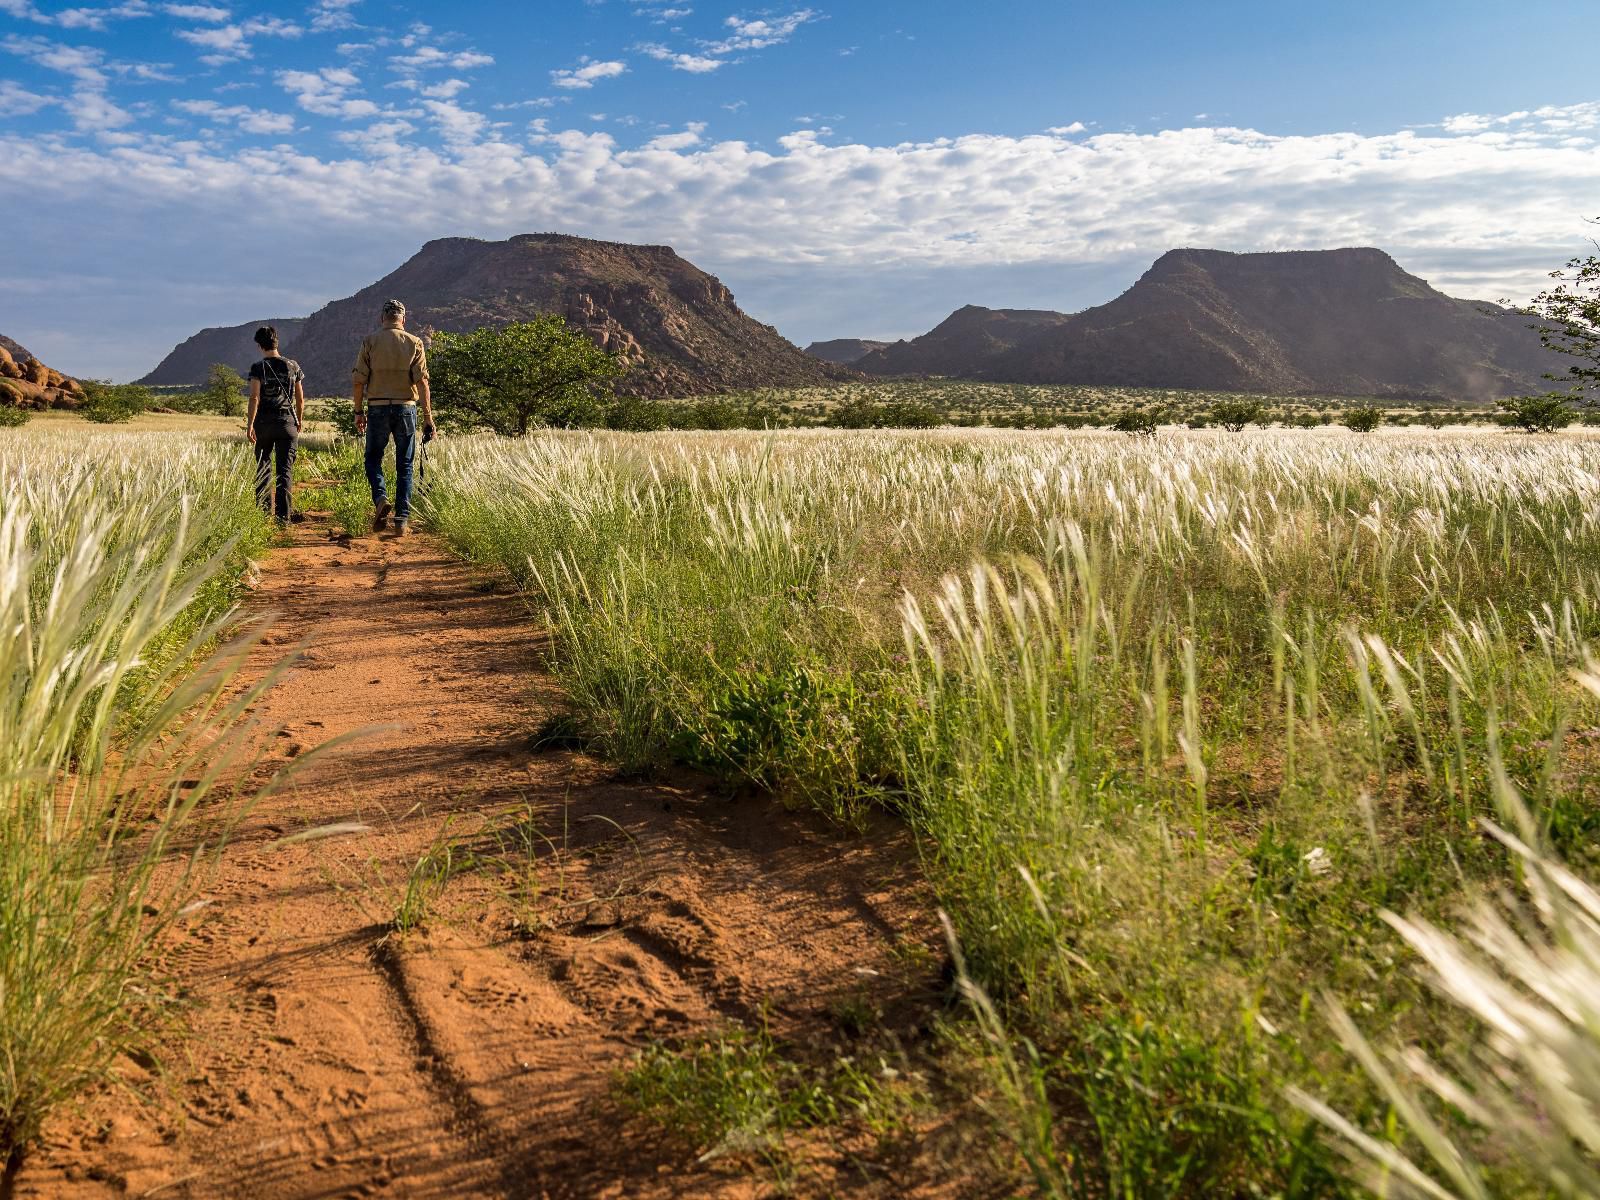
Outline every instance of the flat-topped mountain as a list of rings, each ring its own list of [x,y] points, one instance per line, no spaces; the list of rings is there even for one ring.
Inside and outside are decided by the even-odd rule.
[[[1551,358],[1522,316],[1486,304],[1450,298],[1401,268],[1381,249],[1248,253],[1185,249],[1168,251],[1121,297],[1074,315],[1032,314],[1034,328],[1019,328],[1014,311],[964,308],[926,336],[865,356],[855,366],[870,373],[926,373],[1004,382],[1184,388],[1290,394],[1343,394],[1483,401],[1514,394],[1544,391]]]
[[[234,326],[203,329],[175,347],[155,369],[137,382],[151,386],[184,386],[204,383],[211,365],[224,363],[243,374],[261,356],[253,340],[255,331],[264,324],[277,328],[282,352],[291,357],[296,357],[295,342],[307,318],[269,318]]]
[[[811,342],[804,350],[808,355],[841,365],[850,365],[869,353],[881,349],[890,344],[886,342],[853,338],[844,338]]]
[[[854,367],[874,375],[929,374],[968,377],[978,375],[1007,351],[1048,329],[1055,329],[1071,319],[1067,314],[1048,310],[993,309],[970,304],[956,311],[927,334],[890,344],[855,361]]]
[[[618,391],[655,396],[700,394],[758,386],[798,386],[853,376],[845,369],[808,356],[772,329],[742,312],[725,286],[666,247],[612,243],[556,234],[527,234],[500,241],[453,237],[431,241],[395,271],[350,297],[330,303],[310,316],[283,347],[306,371],[308,393],[343,395],[350,388],[350,371],[362,337],[376,327],[382,301],[394,296],[408,306],[407,328],[421,334],[496,326],[552,311],[628,362],[631,369],[617,381]],[[167,370],[182,346],[147,379],[183,374],[185,382],[202,382],[205,370],[196,358],[186,358],[183,370]],[[199,336],[202,347],[211,345],[210,332]]]

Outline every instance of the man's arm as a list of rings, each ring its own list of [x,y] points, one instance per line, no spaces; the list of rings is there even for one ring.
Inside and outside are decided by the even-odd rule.
[[[252,378],[250,382],[250,390],[248,411],[246,423],[248,441],[254,443],[256,439],[254,424],[259,405],[261,394],[261,383],[259,379]]]
[[[367,424],[364,404],[367,386],[370,380],[371,371],[369,342],[364,339],[353,373],[353,395],[355,428],[358,434],[364,434]]]
[[[420,405],[422,411],[424,431],[430,433],[435,429],[435,425],[431,409],[431,391],[428,379],[424,377],[418,385]]]
[[[296,379],[294,388],[296,419],[297,425],[303,429],[304,423],[304,413],[305,399],[302,379]]]

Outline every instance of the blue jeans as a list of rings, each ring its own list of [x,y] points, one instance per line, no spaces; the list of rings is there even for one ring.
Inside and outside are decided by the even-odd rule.
[[[397,483],[394,509],[396,521],[409,521],[413,482],[413,468],[416,445],[416,406],[409,404],[386,405],[368,406],[365,448],[365,466],[374,506],[381,506],[387,499],[383,462],[389,439],[394,437]]]

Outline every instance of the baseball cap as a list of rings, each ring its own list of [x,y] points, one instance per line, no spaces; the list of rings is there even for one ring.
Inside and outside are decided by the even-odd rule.
[[[389,299],[382,305],[382,316],[387,317],[404,317],[406,313],[405,305],[397,299]]]

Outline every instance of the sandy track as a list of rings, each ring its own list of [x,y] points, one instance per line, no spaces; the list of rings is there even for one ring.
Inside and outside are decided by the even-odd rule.
[[[105,1094],[57,1120],[21,1179],[21,1196],[426,1197],[751,1196],[769,1191],[762,1177],[719,1163],[702,1166],[609,1100],[610,1073],[647,1039],[710,1029],[725,1019],[768,1020],[777,1035],[812,1041],[837,1036],[830,1011],[841,997],[867,994],[912,1036],[939,1001],[931,967],[909,977],[896,941],[926,942],[933,925],[906,840],[890,826],[853,840],[759,800],[720,800],[691,785],[619,782],[604,765],[574,751],[539,749],[534,734],[550,707],[536,663],[537,635],[516,595],[472,572],[431,538],[363,538],[341,545],[314,519],[266,559],[254,606],[278,621],[252,672],[302,638],[305,653],[257,707],[272,767],[336,735],[384,725],[306,764],[293,789],[260,804],[241,826],[201,894],[213,903],[182,923],[171,946],[173,976],[193,1001],[160,1063],[124,1064],[165,1098],[147,1106]],[[936,1163],[861,1172],[845,1155],[800,1179],[798,1191],[883,1195],[950,1188]],[[403,938],[387,935],[413,863],[448,844],[455,873],[430,905],[426,927]],[[342,820],[367,826],[361,833],[283,845],[284,836]]]

